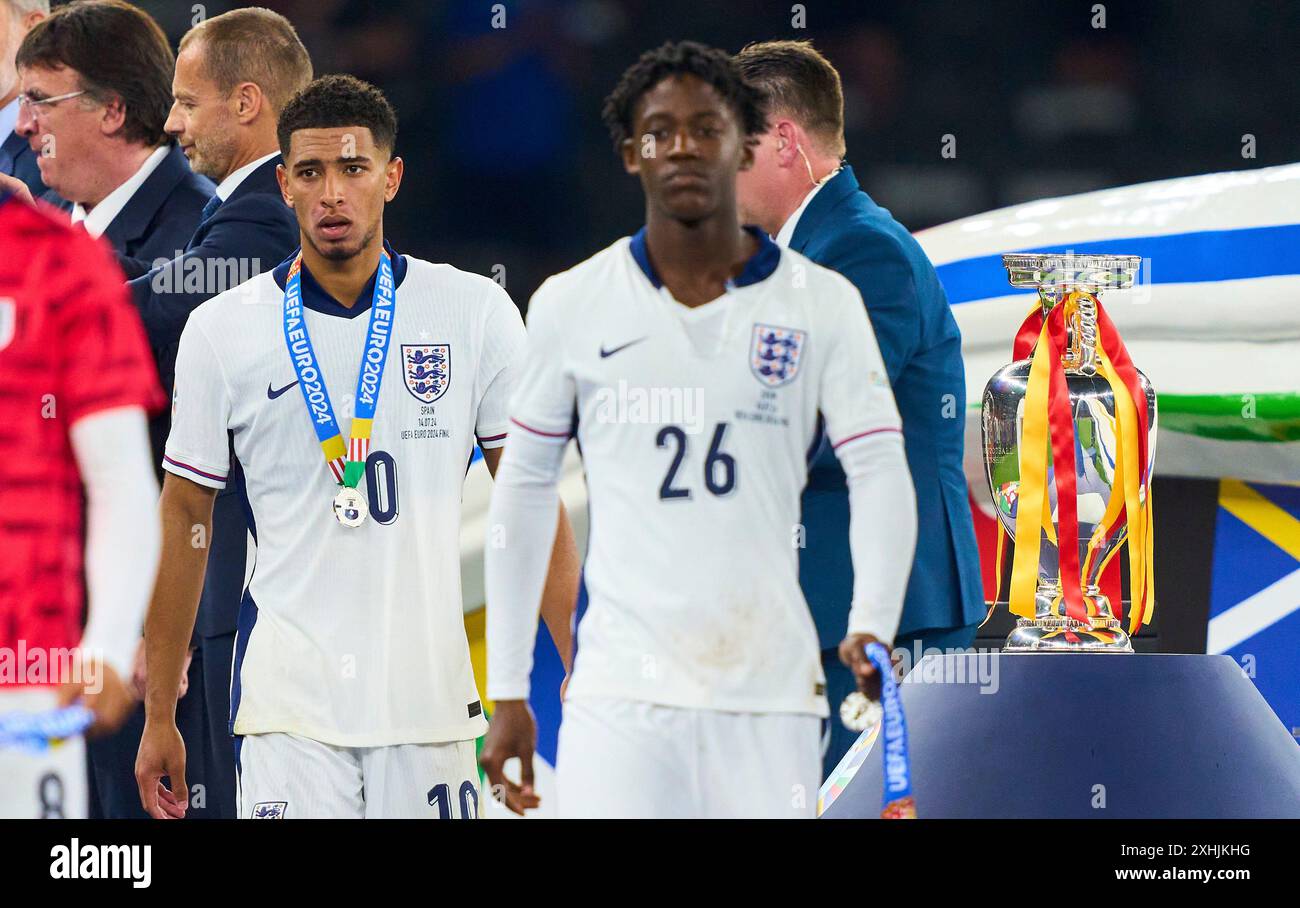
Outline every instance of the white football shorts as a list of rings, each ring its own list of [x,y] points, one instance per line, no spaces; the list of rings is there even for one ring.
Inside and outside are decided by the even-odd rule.
[[[559,816],[578,818],[815,818],[821,770],[819,717],[810,714],[742,713],[672,707],[627,699],[585,698],[565,701],[557,754],[557,795]]]
[[[272,733],[242,736],[238,750],[238,816],[243,819],[342,818],[392,818],[473,819],[479,816],[480,783],[474,740],[432,744],[412,744],[364,748],[340,748],[291,734]]]

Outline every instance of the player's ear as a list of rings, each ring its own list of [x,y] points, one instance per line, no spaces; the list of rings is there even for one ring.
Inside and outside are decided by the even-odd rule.
[[[620,151],[626,172],[635,175],[640,173],[641,155],[641,145],[632,136],[623,140],[620,146]]]
[[[293,200],[292,195],[289,190],[288,179],[288,173],[284,164],[278,164],[276,170],[276,175],[278,184],[284,201],[289,207],[293,207]]]
[[[743,139],[739,170],[746,171],[752,168],[756,159],[756,151],[759,141],[758,137],[754,136],[750,136]]]
[[[395,156],[390,159],[386,167],[385,202],[391,202],[397,193],[404,173],[404,161],[399,157]]]

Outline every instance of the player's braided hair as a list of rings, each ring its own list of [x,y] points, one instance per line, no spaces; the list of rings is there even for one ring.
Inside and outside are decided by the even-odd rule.
[[[277,137],[282,153],[288,156],[291,137],[295,130],[342,127],[365,127],[370,130],[377,146],[393,153],[397,132],[397,119],[395,111],[383,93],[376,87],[358,78],[344,74],[332,74],[317,78],[292,97],[278,118]]]
[[[744,135],[752,138],[767,129],[763,94],[744,80],[738,66],[726,52],[691,41],[666,43],[642,54],[638,61],[624,72],[616,87],[604,101],[602,115],[617,150],[631,136],[634,110],[639,99],[667,77],[691,74],[712,85],[737,114]]]

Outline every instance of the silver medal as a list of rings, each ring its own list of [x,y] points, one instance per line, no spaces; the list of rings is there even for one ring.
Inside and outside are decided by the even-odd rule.
[[[841,703],[839,712],[842,724],[849,730],[859,732],[865,731],[880,721],[883,715],[883,710],[879,702],[871,700],[859,691],[853,691]]]
[[[333,503],[334,514],[340,523],[347,527],[358,527],[365,521],[367,506],[363,497],[357,489],[348,487],[343,487],[334,498]]]

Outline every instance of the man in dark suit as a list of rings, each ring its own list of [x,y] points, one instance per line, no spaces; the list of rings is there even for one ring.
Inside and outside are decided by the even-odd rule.
[[[288,19],[266,9],[238,9],[204,21],[181,38],[172,84],[173,104],[165,127],[189,159],[191,168],[217,182],[216,192],[204,208],[202,221],[177,256],[127,284],[141,313],[166,391],[171,394],[178,341],[189,314],[204,301],[282,262],[299,244],[299,230],[293,211],[283,201],[275,171],[281,163],[276,128],[279,111],[313,78],[310,59]],[[191,794],[189,817],[235,818],[235,750],[229,727],[229,697],[237,617],[245,580],[250,525],[244,504],[242,475],[232,457],[232,481],[216,497],[207,571],[192,641],[189,704],[179,703],[198,712],[198,728],[181,726],[187,747],[187,782],[205,786],[200,799]]]
[[[53,202],[59,201],[42,182],[36,156],[25,138],[15,132],[19,107],[19,82],[15,59],[18,48],[25,36],[35,24],[49,15],[49,0],[0,0],[0,174],[18,178],[33,196]]]
[[[215,188],[208,178],[192,172],[180,149],[171,143],[164,129],[171,101],[169,88],[175,59],[165,35],[154,20],[136,7],[116,0],[63,5],[31,28],[15,55],[22,95],[16,128],[36,157],[42,181],[71,203],[71,220],[112,244],[127,275],[143,274],[154,260],[171,258],[188,243]],[[89,742],[91,817],[142,816],[133,775],[134,758],[143,724],[142,708],[116,735]],[[177,714],[184,727],[194,728],[198,720],[196,701],[183,698]],[[166,432],[166,415],[150,422],[158,465]],[[182,688],[197,679],[197,668],[182,679]],[[143,672],[142,654],[137,656],[136,671]]]
[[[189,238],[214,187],[209,180],[192,172],[179,149],[171,146],[163,129],[170,103],[169,88],[174,58],[164,33],[147,14],[118,0],[74,2],[33,25],[15,56],[23,95],[15,128],[35,156],[43,183],[71,203],[71,219],[95,236],[102,236],[114,246],[128,277],[144,273],[152,259],[173,256]]]
[[[178,146],[168,143],[155,150],[153,154],[163,153],[157,165],[104,230],[102,235],[118,253],[118,261],[128,279],[145,274],[156,260],[168,258],[183,248],[174,244],[197,228],[204,207],[212,196],[215,186],[209,179],[192,171]],[[75,202],[71,213],[74,224],[81,217],[89,221],[90,215],[81,215]]]
[[[978,554],[962,468],[965,395],[965,376],[959,331],[933,267],[910,233],[861,189],[851,168],[844,163],[843,98],[838,72],[809,42],[777,41],[748,46],[736,57],[747,79],[769,95],[769,130],[760,141],[754,167],[739,176],[739,201],[746,220],[761,225],[781,243],[846,276],[862,292],[903,422],[905,446],[917,500],[918,542],[895,647],[962,648],[972,646],[976,627],[985,615]],[[848,505],[843,474],[831,453],[823,448],[813,462],[803,500],[806,547],[800,552],[801,583],[818,627],[832,710],[856,685],[834,652],[851,598],[852,572],[847,545]],[[833,715],[825,768],[827,776],[856,737]]]

